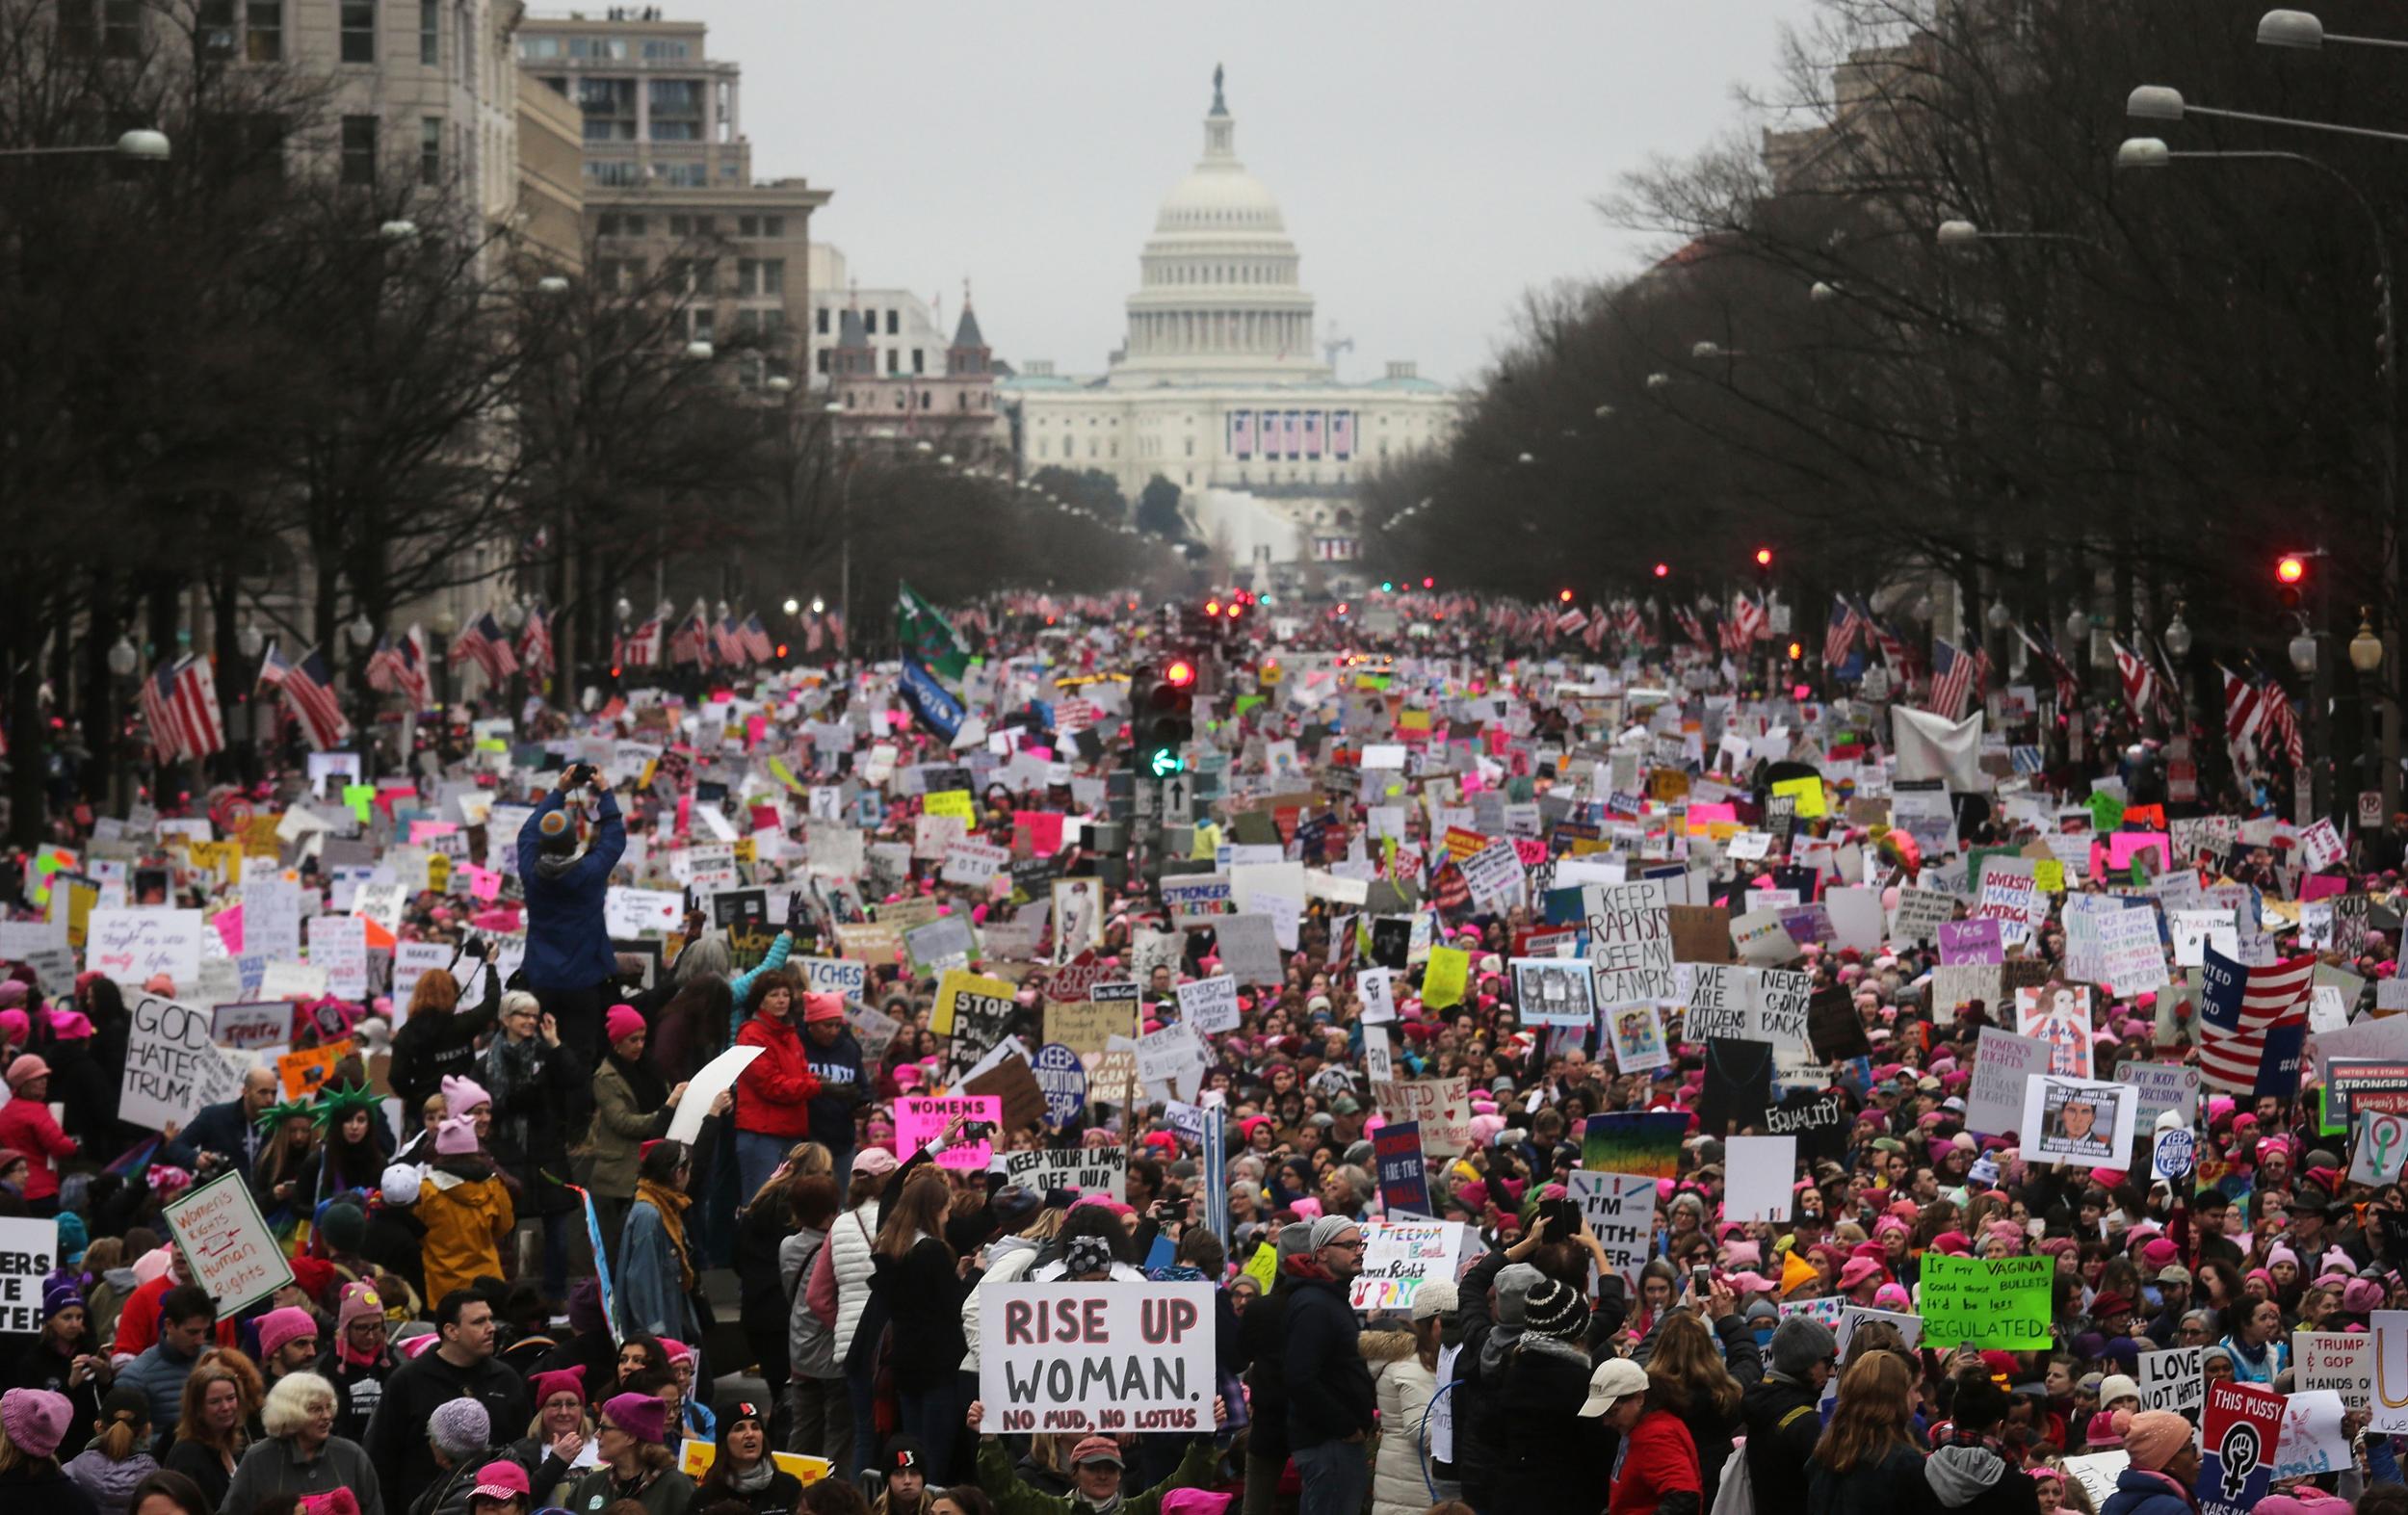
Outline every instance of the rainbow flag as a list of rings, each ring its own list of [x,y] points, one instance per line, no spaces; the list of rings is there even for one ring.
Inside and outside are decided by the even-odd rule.
[[[1582,1168],[1592,1171],[1607,1171],[1662,1179],[1678,1177],[1681,1146],[1691,1118],[1685,1112],[1622,1112],[1591,1115],[1584,1121]]]

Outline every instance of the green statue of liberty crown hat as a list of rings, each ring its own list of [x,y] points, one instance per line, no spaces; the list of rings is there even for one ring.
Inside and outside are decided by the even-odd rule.
[[[374,1115],[380,1110],[380,1098],[364,1086],[345,1084],[328,1084],[321,1087],[317,1101],[311,1111],[316,1125],[323,1128],[338,1125],[355,1111],[363,1111]]]
[[[311,1102],[304,1099],[294,1099],[274,1105],[266,1109],[255,1118],[254,1125],[259,1130],[273,1130],[287,1118],[294,1116],[313,1116]]]

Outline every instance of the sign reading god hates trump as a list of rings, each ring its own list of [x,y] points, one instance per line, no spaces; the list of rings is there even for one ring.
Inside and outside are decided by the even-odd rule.
[[[1205,1283],[1056,1282],[982,1285],[981,1397],[990,1418],[983,1429],[994,1433],[1164,1431],[1210,1431],[1217,1384],[1212,1285]]]

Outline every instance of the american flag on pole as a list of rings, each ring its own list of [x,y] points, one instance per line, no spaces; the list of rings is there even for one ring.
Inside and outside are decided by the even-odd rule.
[[[1600,608],[1592,606],[1587,624],[1582,635],[1582,640],[1588,651],[1594,653],[1600,650],[1608,626],[1608,616]]]
[[[548,614],[539,606],[529,607],[526,623],[519,638],[518,654],[520,663],[532,676],[539,678],[549,674],[554,668],[554,648]]]
[[[2269,678],[2262,687],[2260,698],[2263,712],[2259,724],[2265,737],[2264,744],[2270,757],[2278,745],[2283,756],[2293,770],[2304,770],[2307,766],[2303,731],[2293,706],[2279,685]]]
[[[519,669],[507,634],[490,613],[482,613],[463,627],[453,640],[451,650],[455,665],[462,656],[475,661],[484,673],[489,685],[499,687]]]
[[[1733,619],[1739,630],[1739,638],[1742,643],[1767,639],[1771,636],[1769,616],[1763,602],[1742,591],[1738,594]]]
[[[2295,1097],[2310,991],[2316,960],[2313,953],[2274,965],[2245,966],[2207,947],[2204,954],[2200,1061],[2203,1083],[2212,1089],[2240,1096],[2274,1091],[2284,1098]]]
[[[2016,632],[2033,657],[2048,669],[2055,684],[2059,711],[2070,712],[2079,710],[2081,705],[2081,686],[2079,678],[2045,633],[2037,634],[2019,623]]]
[[[1826,668],[1835,668],[1845,662],[1857,639],[1866,629],[1865,619],[1845,596],[1835,594],[1826,633],[1823,660]]]
[[[739,630],[745,646],[754,662],[767,663],[774,654],[773,644],[758,613],[753,613]]]
[[[1889,625],[1869,616],[1868,621],[1872,636],[1893,674],[1900,680],[1911,680],[1916,665],[1916,660],[1906,642]]]
[[[161,663],[141,686],[140,704],[155,754],[164,761],[203,758],[224,748],[225,743],[213,671],[207,660],[189,652],[171,663]]]
[[[619,638],[615,648],[617,662],[628,666],[650,666],[661,663],[663,652],[663,629],[659,616],[655,615]]]
[[[691,663],[707,666],[710,647],[704,613],[697,601],[695,608],[680,620],[669,636],[668,659],[671,664]]]
[[[1961,718],[1969,698],[1981,693],[1987,670],[1986,652],[1977,646],[1970,651],[1960,650],[1936,636],[1933,640],[1932,679],[1924,708],[1952,721]]]
[[[714,658],[720,665],[730,666],[743,666],[748,660],[748,649],[741,635],[741,627],[731,613],[711,626],[710,633]]]
[[[271,646],[270,658],[284,666],[279,682],[285,702],[314,750],[325,750],[339,744],[351,735],[351,728],[342,712],[329,668],[320,650],[312,648],[297,663],[285,664],[279,649]]]
[[[847,647],[847,632],[845,616],[841,610],[831,610],[826,614],[825,622],[829,640],[835,650],[844,651]]]
[[[2149,660],[2130,650],[2119,640],[2110,638],[2110,644],[2128,705],[2136,718],[2145,718],[2158,702],[2159,675]]]
[[[2225,729],[2229,745],[2238,748],[2250,742],[2258,735],[2267,714],[2265,692],[2259,684],[2219,665],[2217,669],[2222,685]]]
[[[1567,636],[1578,634],[1589,624],[1589,615],[1577,606],[1568,606],[1554,619],[1554,628],[1557,634]]]
[[[1686,607],[1678,607],[1672,613],[1674,621],[1688,638],[1703,651],[1710,653],[1715,651],[1715,644],[1696,614]]]
[[[421,709],[431,702],[431,687],[428,659],[421,628],[413,625],[406,637],[397,640],[389,635],[380,639],[365,668],[369,686],[381,692],[400,694],[410,709]]]

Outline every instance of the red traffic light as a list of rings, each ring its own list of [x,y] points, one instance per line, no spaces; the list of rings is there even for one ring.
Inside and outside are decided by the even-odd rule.
[[[1165,665],[1163,670],[1164,680],[1175,688],[1184,689],[1192,686],[1196,678],[1196,667],[1186,659],[1174,659]]]
[[[1574,597],[1573,590],[1567,588],[1558,591],[1558,602],[1570,604]]]
[[[2307,570],[2305,561],[2297,555],[2285,555],[2278,560],[2275,569],[2276,580],[2285,585],[2297,585],[2304,580]]]
[[[1659,561],[1654,566],[1653,571],[1654,576],[1660,579],[1668,577],[1671,570],[1669,564]]]
[[[1803,654],[1803,647],[1799,641],[1792,640],[1787,644],[1787,657],[1789,661],[1794,662],[1801,661]]]
[[[1434,588],[1434,577],[1428,576],[1425,576],[1422,582],[1422,587],[1426,589]]]
[[[1759,568],[1767,568],[1771,566],[1773,560],[1773,554],[1771,549],[1767,547],[1760,547],[1754,553],[1753,560]]]
[[[1216,598],[1208,601],[1204,607],[1205,613],[1208,616],[1217,617],[1220,614],[1221,608],[1219,600]]]

